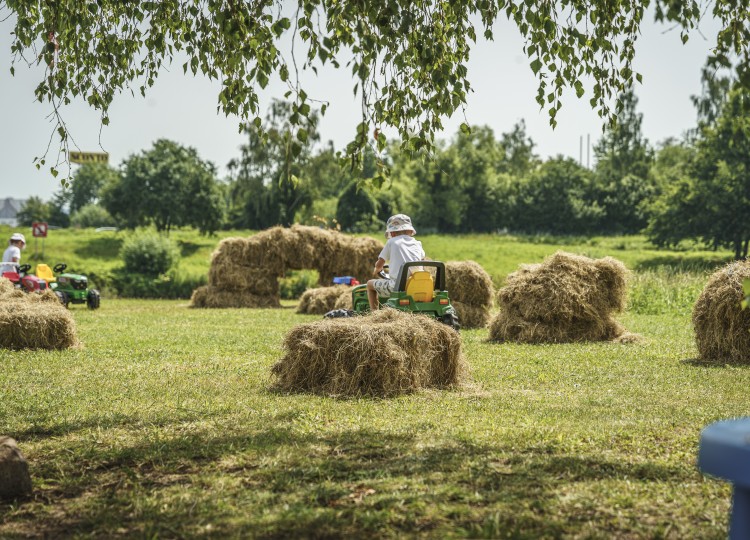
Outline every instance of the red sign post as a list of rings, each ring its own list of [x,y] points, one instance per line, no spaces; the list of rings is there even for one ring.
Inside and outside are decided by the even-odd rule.
[[[37,238],[42,237],[42,259],[44,256],[44,240],[47,236],[48,230],[48,222],[32,222],[32,233],[33,237]],[[37,252],[38,240],[35,240],[35,257],[36,259]]]
[[[44,222],[32,222],[32,232],[34,237],[40,237],[44,238],[47,236],[48,228],[48,223]]]

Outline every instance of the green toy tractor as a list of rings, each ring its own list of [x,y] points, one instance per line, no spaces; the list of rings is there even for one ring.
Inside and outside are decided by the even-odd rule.
[[[98,290],[88,288],[88,280],[86,276],[72,273],[63,273],[68,266],[62,263],[54,266],[55,280],[50,283],[50,288],[52,288],[58,296],[62,304],[68,307],[69,303],[76,304],[86,304],[89,309],[96,309],[100,307],[100,294]]]
[[[448,293],[445,286],[446,272],[444,263],[437,261],[416,261],[403,264],[396,282],[396,288],[388,298],[380,298],[380,305],[404,311],[428,314],[458,331],[460,326],[456,312],[450,301]],[[354,286],[352,293],[353,314],[363,314],[370,311],[366,285]],[[434,280],[428,268],[436,268]],[[408,271],[413,267],[425,267],[421,270]],[[381,277],[388,278],[387,274],[381,273]]]

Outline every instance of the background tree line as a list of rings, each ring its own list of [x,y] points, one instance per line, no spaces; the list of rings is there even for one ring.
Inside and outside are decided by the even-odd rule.
[[[567,157],[539,160],[522,121],[498,136],[486,125],[461,130],[448,141],[438,141],[433,152],[403,150],[397,143],[382,149],[368,146],[361,169],[342,168],[340,155],[331,144],[321,144],[314,112],[300,130],[295,105],[279,101],[272,104],[260,130],[257,122],[245,125],[246,142],[228,165],[229,177],[218,179],[216,166],[200,159],[196,150],[161,139],[150,149],[126,159],[119,168],[97,165],[80,166],[69,189],[58,192],[48,204],[31,197],[19,215],[23,223],[42,219],[61,225],[135,227],[152,223],[160,232],[187,225],[209,234],[221,228],[259,228],[296,223],[334,225],[351,232],[380,231],[387,216],[398,211],[410,213],[423,232],[456,233],[509,231],[530,234],[622,234],[644,232],[659,246],[674,246],[685,240],[696,240],[715,247],[731,247],[738,258],[747,256],[750,224],[745,218],[750,200],[750,98],[734,77],[704,71],[704,94],[693,98],[698,112],[697,127],[680,140],[670,139],[655,147],[643,137],[636,96],[631,90],[620,97],[623,107],[616,125],[607,129],[594,147],[595,164],[591,170]],[[390,183],[377,189],[376,182],[383,163],[390,167]]]

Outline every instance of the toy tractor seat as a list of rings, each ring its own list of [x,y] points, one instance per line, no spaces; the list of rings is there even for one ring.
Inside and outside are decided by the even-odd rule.
[[[57,279],[54,274],[52,270],[48,265],[42,263],[38,263],[36,269],[36,275],[40,278],[44,279],[47,283],[51,283],[57,281]]]
[[[430,272],[425,270],[419,270],[413,272],[408,278],[406,283],[405,290],[406,294],[412,297],[415,302],[432,302],[434,298],[434,281]]]

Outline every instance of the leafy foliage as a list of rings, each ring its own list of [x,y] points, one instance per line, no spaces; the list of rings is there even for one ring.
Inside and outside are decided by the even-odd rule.
[[[667,188],[654,205],[654,216],[649,226],[649,235],[660,245],[674,244],[683,239],[696,238],[714,246],[731,247],[737,259],[747,256],[750,242],[750,228],[745,217],[750,201],[750,176],[747,169],[747,157],[750,153],[750,94],[738,84],[728,95],[719,115],[713,125],[704,125],[696,145],[696,153],[685,174],[680,176],[677,181]]]
[[[44,222],[48,221],[51,213],[49,204],[44,202],[39,197],[33,196],[24,202],[23,206],[18,211],[16,218],[19,225],[30,227],[33,222]]]
[[[102,190],[102,204],[118,222],[131,229],[152,222],[158,231],[169,232],[172,227],[193,226],[203,233],[212,233],[222,225],[223,207],[214,165],[199,158],[196,150],[164,139],[155,142],[153,148],[138,155],[134,155],[125,160],[122,174],[115,177]]]
[[[155,277],[166,274],[179,260],[179,252],[176,246],[169,238],[162,235],[150,233],[135,234],[124,241],[119,255],[123,261],[125,272],[151,277]]]
[[[266,131],[261,130],[259,121],[245,125],[244,130],[248,138],[246,144],[241,147],[241,157],[229,163],[229,169],[233,177],[232,196],[235,202],[231,218],[233,225],[252,228],[264,228],[279,224],[290,226],[294,221],[296,211],[312,204],[312,193],[304,172],[312,153],[312,146],[319,138],[317,131],[317,114],[310,113],[304,127],[295,133],[294,123],[299,115],[294,104],[281,101],[274,101],[266,117]]]
[[[66,204],[71,215],[86,206],[90,204],[99,202],[100,194],[103,187],[109,183],[116,182],[119,178],[119,174],[117,170],[105,164],[83,164],[77,169],[69,186],[63,189],[59,194],[60,199]]]
[[[97,204],[87,204],[71,215],[70,219],[71,225],[82,228],[109,227],[116,225],[115,220],[105,208]]]
[[[288,84],[294,115],[290,118],[297,140],[304,142],[313,102],[298,81],[300,70],[316,70],[327,62],[337,67],[343,55],[352,59],[345,65],[352,73],[355,94],[361,97],[362,119],[345,154],[355,163],[360,163],[366,146],[372,144],[379,154],[388,144],[380,128],[396,127],[404,150],[430,149],[443,120],[463,108],[470,88],[466,65],[478,32],[491,40],[495,21],[502,15],[515,23],[524,40],[524,50],[539,81],[536,99],[555,124],[565,87],[573,89],[580,98],[585,92],[583,80],[593,79],[591,105],[607,118],[623,104],[616,97],[642,77],[632,69],[637,40],[647,4],[637,0],[536,2],[532,0],[467,0],[437,3],[424,0],[389,0],[385,2],[324,2],[320,0],[298,0],[294,6],[271,0],[248,3],[218,0],[35,2],[2,0],[0,10],[16,16],[12,46],[13,63],[42,64],[45,72],[34,92],[38,100],[52,104],[63,155],[70,139],[59,109],[78,98],[101,112],[102,124],[109,124],[109,107],[117,94],[126,90],[145,94],[163,68],[179,60],[184,72],[199,73],[222,82],[217,108],[255,125],[261,138],[266,133],[259,115],[259,92],[274,76]],[[711,12],[722,24],[711,60],[714,65],[728,65],[733,56],[740,56],[747,66],[748,5],[732,0],[716,0]],[[683,43],[703,15],[699,3],[654,0],[655,19],[677,26]],[[304,51],[302,55],[281,53],[285,32]],[[50,170],[56,176],[60,155]],[[44,156],[36,161],[38,166],[47,166]],[[382,166],[375,183],[388,171]]]

